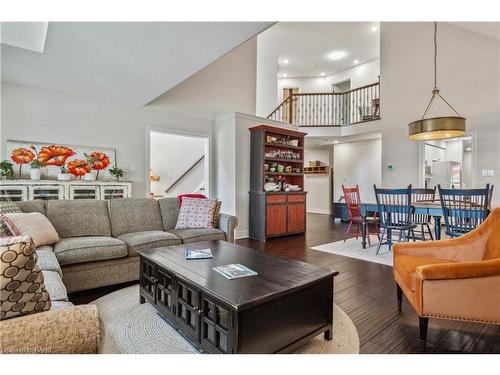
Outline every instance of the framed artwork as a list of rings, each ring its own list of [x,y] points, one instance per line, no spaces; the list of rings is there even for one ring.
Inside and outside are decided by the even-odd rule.
[[[111,180],[112,178],[108,170],[111,167],[116,166],[116,149],[112,148],[92,146],[66,144],[15,140],[6,140],[5,159],[11,160],[11,156],[13,151],[20,148],[31,150],[33,152],[40,152],[45,146],[45,150],[54,151],[54,154],[60,153],[60,158],[65,160],[65,166],[76,164],[70,162],[85,159],[85,154],[89,155],[93,153],[107,157],[106,164],[109,160],[109,165],[104,169],[99,171],[99,180]],[[50,165],[42,167],[42,175],[44,179],[56,179],[61,170],[60,166]],[[27,164],[22,169],[22,178],[30,179],[30,168]],[[59,147],[49,148],[54,145]],[[17,179],[17,169],[15,175]],[[45,152],[43,156],[47,156]],[[32,147],[34,145],[34,151]],[[54,155],[54,158],[58,157]]]

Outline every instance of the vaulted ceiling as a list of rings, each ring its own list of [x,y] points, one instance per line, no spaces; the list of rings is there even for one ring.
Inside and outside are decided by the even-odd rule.
[[[49,22],[43,52],[16,47],[16,43],[2,41],[1,49],[2,81],[58,91],[138,106],[145,105],[226,53],[257,34],[272,24],[264,22]],[[8,25],[2,22],[2,31]]]

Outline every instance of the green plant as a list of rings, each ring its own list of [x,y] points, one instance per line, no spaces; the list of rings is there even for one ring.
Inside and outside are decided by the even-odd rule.
[[[13,165],[10,161],[6,160],[0,162],[0,176],[3,177],[12,177],[14,173]]]
[[[118,179],[124,176],[125,174],[124,170],[115,166],[111,168],[110,167],[109,172],[110,174]]]
[[[30,164],[31,169],[40,169],[45,166],[44,165],[40,160],[36,159],[34,159]]]

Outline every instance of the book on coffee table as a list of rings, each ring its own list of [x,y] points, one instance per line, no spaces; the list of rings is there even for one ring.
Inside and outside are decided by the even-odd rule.
[[[257,273],[249,268],[241,264],[237,263],[238,264],[231,264],[223,266],[213,267],[214,270],[222,275],[228,279],[234,279],[251,276],[257,275]]]
[[[211,250],[212,249],[206,248],[208,249],[186,249],[186,260],[209,259],[212,259],[213,257]]]

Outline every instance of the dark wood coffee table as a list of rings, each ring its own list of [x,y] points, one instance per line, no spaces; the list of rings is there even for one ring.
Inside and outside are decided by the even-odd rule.
[[[140,303],[149,302],[181,333],[197,348],[207,353],[273,353],[288,352],[323,332],[326,340],[332,340],[334,278],[338,272],[297,261],[285,259],[223,241],[209,241],[140,251]],[[229,280],[211,268],[233,263],[240,263],[256,271],[259,275]],[[205,260],[185,260],[186,248],[196,249],[211,248],[214,258]]]

